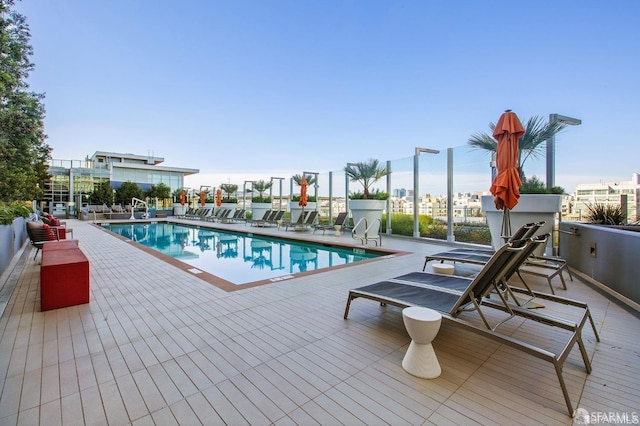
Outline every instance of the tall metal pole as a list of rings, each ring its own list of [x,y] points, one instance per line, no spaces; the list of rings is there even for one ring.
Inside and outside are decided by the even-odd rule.
[[[278,211],[282,210],[282,181],[285,179],[281,177],[271,177],[270,179],[272,184],[273,184],[273,180],[279,180],[279,206]],[[272,194],[272,186],[271,184],[270,191],[270,197],[273,201]]]
[[[349,177],[347,173],[345,171],[345,210],[347,213],[348,216],[349,214]],[[347,167],[353,166],[357,166],[359,164],[357,163],[347,163]]]
[[[421,152],[429,153],[434,154],[438,154],[439,150],[416,147],[414,157],[414,221],[413,232],[413,236],[417,238],[420,237],[419,224],[419,156]]]
[[[419,152],[416,147],[416,151],[414,155],[413,178],[413,188],[414,192],[413,197],[413,214],[414,218],[413,222],[413,237],[420,237],[419,224]]]
[[[454,229],[453,218],[453,149],[448,147],[447,152],[447,242],[454,242],[455,238],[453,230]]]
[[[546,184],[547,188],[551,188],[555,186],[555,135],[553,135],[546,141]],[[575,118],[562,115],[555,113],[549,114],[549,123],[553,123],[557,121],[570,125],[582,125],[582,120]]]
[[[552,135],[550,139],[547,140],[546,147],[546,184],[547,188],[555,187],[555,135]],[[557,122],[557,114],[549,114],[549,123]]]
[[[333,223],[333,172],[329,170],[329,223]]]
[[[391,194],[392,188],[391,190],[392,185],[391,180],[391,162],[392,161],[388,160],[386,165],[388,173],[386,181],[387,185],[387,189],[386,190],[389,195],[387,199],[387,206],[386,227],[386,235],[392,235],[391,222]]]

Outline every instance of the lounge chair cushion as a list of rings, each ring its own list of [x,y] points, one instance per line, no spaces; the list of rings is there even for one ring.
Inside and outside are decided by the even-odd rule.
[[[54,231],[51,227],[51,226],[43,222],[42,227],[45,231],[43,234],[49,241],[53,241],[57,239]]]

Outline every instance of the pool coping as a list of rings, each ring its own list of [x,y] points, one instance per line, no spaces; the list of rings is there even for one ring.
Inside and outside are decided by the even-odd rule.
[[[227,292],[231,292],[280,282],[311,275],[323,273],[379,261],[390,258],[411,254],[410,252],[384,248],[378,246],[374,247],[332,241],[323,242],[303,238],[298,234],[287,236],[274,235],[270,233],[261,232],[255,228],[250,231],[245,231],[218,226],[214,223],[194,223],[170,220],[172,218],[158,218],[149,220],[126,220],[118,219],[94,221],[91,225],[159,259]],[[292,273],[282,276],[240,284],[236,284],[193,266],[104,228],[101,224],[128,224],[161,223],[171,223],[188,226],[192,226],[198,229],[204,228],[234,233],[260,236],[277,239],[287,240],[329,247],[336,247],[348,249],[361,248],[369,252],[376,252],[382,254],[377,257],[352,263],[320,268],[315,270]]]

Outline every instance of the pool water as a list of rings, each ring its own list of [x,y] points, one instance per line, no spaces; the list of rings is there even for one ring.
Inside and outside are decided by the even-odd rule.
[[[161,222],[162,223],[102,224],[104,228],[125,238],[131,240],[237,285],[262,280],[270,280],[277,281],[298,273],[352,263],[385,255],[384,253],[307,243],[241,233],[235,233],[206,228]]]

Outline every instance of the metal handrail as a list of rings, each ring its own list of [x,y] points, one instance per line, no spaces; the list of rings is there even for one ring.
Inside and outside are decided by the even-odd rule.
[[[382,241],[380,232],[381,228],[381,219],[377,219],[369,226],[367,221],[365,217],[363,217],[355,224],[352,230],[352,238],[361,240],[362,245],[369,242],[370,240],[375,242],[377,246],[382,245]],[[358,227],[364,221],[365,232],[364,230],[364,236],[359,236],[356,231]],[[369,233],[376,224],[378,227],[378,231],[377,235],[370,237]]]

